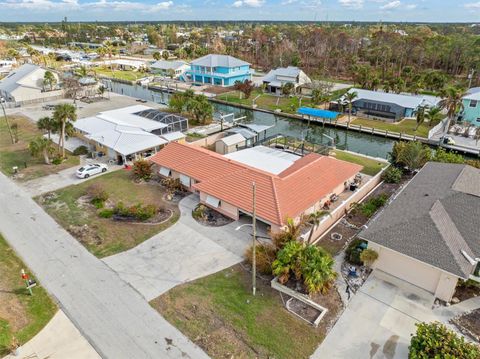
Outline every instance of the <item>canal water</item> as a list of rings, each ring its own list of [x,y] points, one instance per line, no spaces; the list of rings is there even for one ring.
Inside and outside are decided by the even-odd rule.
[[[267,136],[278,134],[295,137],[317,144],[328,144],[331,138],[335,139],[336,148],[343,149],[375,157],[386,158],[391,150],[395,141],[394,140],[357,132],[344,130],[312,123],[309,128],[306,122],[302,121],[259,111],[244,109],[228,105],[213,103],[214,108],[217,115],[234,113],[236,118],[246,116],[242,122],[266,125],[273,125],[273,127],[267,131]],[[162,104],[168,104],[169,94],[165,92],[151,90],[140,85],[132,85],[109,81],[104,81],[107,88],[113,92]]]

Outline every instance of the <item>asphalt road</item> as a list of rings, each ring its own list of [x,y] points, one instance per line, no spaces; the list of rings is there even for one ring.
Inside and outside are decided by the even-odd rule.
[[[164,358],[190,358],[199,359],[208,357],[201,349],[190,341],[158,314],[137,291],[124,281],[104,263],[92,255],[67,232],[63,229],[32,200],[26,192],[1,173],[0,176],[0,231],[8,242],[29,267],[41,283],[56,300],[69,318],[103,358],[121,359]]]

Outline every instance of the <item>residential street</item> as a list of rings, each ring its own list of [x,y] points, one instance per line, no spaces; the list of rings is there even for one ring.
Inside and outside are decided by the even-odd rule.
[[[35,203],[23,190],[2,174],[0,174],[0,200],[3,204],[0,208],[0,230],[7,241],[24,261],[51,295],[58,301],[61,308],[100,355],[104,358],[120,359],[125,358],[208,358],[205,353],[159,315],[134,288],[125,282],[103,262],[92,255],[68,233],[64,230]]]
[[[234,231],[239,222],[234,222],[223,227],[210,227],[204,226],[195,221],[191,216],[192,210],[198,203],[198,196],[190,195],[179,202],[181,214],[179,221],[173,226],[158,234],[134,248],[128,251],[105,258],[104,261],[126,281],[139,291],[148,300],[152,300],[177,285],[189,281],[214,273],[229,267],[242,261],[242,256],[251,241],[249,233],[251,227],[244,227],[238,231]]]

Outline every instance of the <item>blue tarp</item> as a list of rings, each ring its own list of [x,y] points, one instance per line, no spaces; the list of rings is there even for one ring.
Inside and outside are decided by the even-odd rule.
[[[327,119],[334,119],[341,113],[325,110],[306,107],[302,107],[297,110],[297,114],[306,115]]]

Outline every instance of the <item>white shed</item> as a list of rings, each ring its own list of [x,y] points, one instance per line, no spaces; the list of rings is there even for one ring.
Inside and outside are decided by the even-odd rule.
[[[237,151],[239,146],[243,146],[246,142],[246,138],[240,134],[239,133],[224,137],[220,139],[215,142],[215,151],[218,153],[222,154],[226,154]]]

